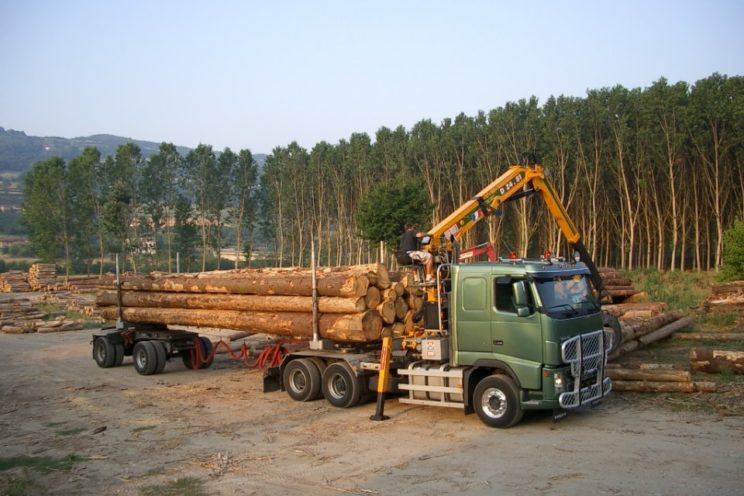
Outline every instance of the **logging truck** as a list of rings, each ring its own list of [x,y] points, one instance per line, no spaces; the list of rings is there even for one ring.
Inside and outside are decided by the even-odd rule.
[[[436,261],[435,282],[425,282],[421,266],[402,267],[418,284],[425,299],[415,318],[416,325],[383,330],[361,326],[365,335],[347,333],[351,327],[325,313],[317,285],[320,279],[312,273],[312,319],[300,321],[287,316],[286,332],[308,336],[306,347],[289,352],[264,374],[264,391],[285,390],[293,400],[308,401],[324,398],[333,406],[347,408],[377,397],[376,421],[384,419],[385,397],[395,395],[400,402],[462,409],[466,414],[474,412],[487,426],[505,428],[519,423],[525,410],[552,410],[556,419],[573,409],[594,406],[611,391],[611,381],[604,374],[608,353],[620,343],[619,323],[601,312],[602,280],[569,216],[546,180],[542,166],[529,159],[515,165],[425,234],[421,248],[430,252]],[[163,313],[158,325],[147,309],[128,308],[122,311],[121,284],[118,284],[118,329],[105,329],[93,335],[93,357],[102,368],[120,364],[124,354],[131,354],[138,373],[159,373],[170,356],[180,356],[188,367],[209,366],[198,357],[211,356],[208,340],[187,331],[169,332],[163,324],[186,324],[170,320],[186,314],[182,312]],[[498,212],[504,203],[538,193],[576,254],[573,260],[556,259],[547,252],[540,261],[516,257],[496,258],[492,250],[459,250],[460,239],[481,220]],[[187,290],[199,284],[223,290],[234,281],[206,282],[174,280],[156,285],[158,289]],[[264,281],[240,282],[240,289],[248,293],[266,288]],[[237,311],[227,316],[238,325],[250,317]],[[255,314],[255,328],[277,317]],[[488,262],[471,262],[478,251],[490,253]],[[295,281],[285,286],[297,288]]]
[[[425,285],[426,297],[422,311],[423,325],[407,335],[383,338],[382,349],[343,348],[315,336],[309,349],[288,354],[278,368],[269,372],[264,389],[284,389],[294,400],[307,401],[323,397],[336,407],[350,407],[362,401],[371,392],[378,391],[378,406],[374,419],[384,419],[384,392],[398,393],[400,403],[459,408],[467,414],[475,412],[487,426],[505,428],[519,423],[525,410],[553,410],[556,419],[568,410],[595,405],[611,391],[611,380],[603,374],[609,352],[619,344],[620,330],[617,320],[601,312],[602,281],[575,226],[545,178],[543,167],[526,157],[434,227],[422,239],[422,248],[432,253],[436,262],[436,282]],[[491,249],[488,263],[461,263],[473,259],[474,250],[458,250],[459,239],[481,220],[497,212],[504,203],[538,193],[577,255],[572,262],[552,258],[547,252],[541,261],[516,258],[495,259]]]

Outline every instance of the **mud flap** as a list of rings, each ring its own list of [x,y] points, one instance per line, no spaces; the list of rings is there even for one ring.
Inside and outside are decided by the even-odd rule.
[[[554,409],[552,414],[553,420],[554,423],[559,422],[557,421],[561,420],[567,416],[567,411],[563,409]]]
[[[272,392],[281,390],[281,382],[280,367],[272,367],[267,369],[264,373],[263,382],[264,389],[263,390],[264,393]]]

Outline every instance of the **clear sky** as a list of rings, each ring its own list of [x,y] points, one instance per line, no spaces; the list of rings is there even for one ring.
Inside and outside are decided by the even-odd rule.
[[[94,0],[0,0],[0,126],[33,135],[73,137],[104,133],[193,147],[200,143],[264,153],[294,141],[309,149],[319,141],[337,142],[355,132],[368,132],[372,138],[379,127],[411,126],[421,119],[441,120],[463,112],[471,116],[535,94],[542,104],[550,95],[585,96],[586,90],[608,86],[645,87],[661,77],[691,83],[713,74],[744,75],[744,0],[447,1],[364,1]]]

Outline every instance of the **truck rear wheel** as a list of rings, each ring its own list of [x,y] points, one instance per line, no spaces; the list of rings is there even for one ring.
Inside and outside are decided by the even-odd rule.
[[[115,345],[111,343],[107,336],[96,337],[93,343],[93,357],[99,367],[104,368],[109,368],[115,366],[117,357]]]
[[[477,385],[474,392],[473,406],[481,421],[490,427],[505,428],[513,426],[522,419],[523,413],[519,401],[519,392],[517,386],[511,378],[501,373],[483,378]]]
[[[297,401],[311,401],[319,398],[321,391],[321,374],[316,364],[309,358],[291,360],[284,370],[282,379],[284,387],[290,397]]]
[[[322,384],[322,389],[323,395],[329,403],[336,407],[347,408],[354,406],[359,403],[364,388],[362,382],[353,372],[350,366],[345,362],[337,362],[327,366],[323,373]]]
[[[150,375],[154,374],[158,367],[158,353],[155,347],[156,343],[149,341],[139,341],[134,345],[133,354],[133,363],[137,372],[142,375]]]

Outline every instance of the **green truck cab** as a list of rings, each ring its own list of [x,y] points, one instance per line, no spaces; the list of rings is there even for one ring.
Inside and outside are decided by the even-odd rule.
[[[611,388],[610,378],[604,378],[604,370],[613,335],[611,330],[605,330],[599,303],[592,293],[588,268],[582,263],[556,263],[537,261],[503,261],[492,263],[450,265],[450,291],[446,296],[450,359],[450,367],[463,369],[464,403],[469,411],[474,410],[486,424],[501,427],[516,424],[524,410],[535,409],[567,410],[593,404],[608,394]],[[480,384],[490,377],[496,377],[495,386]]]

